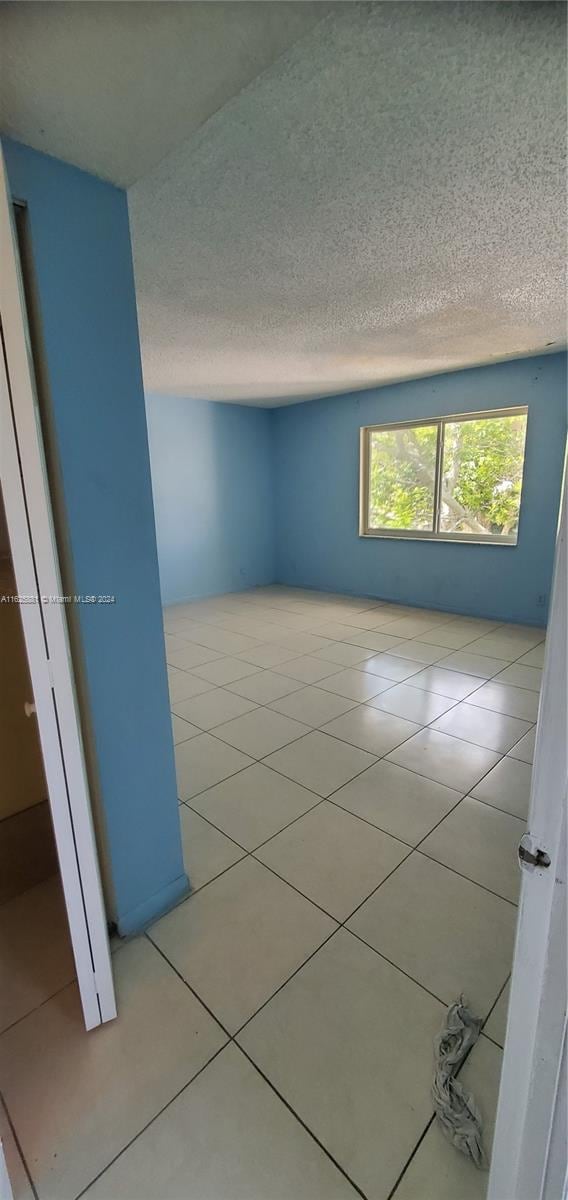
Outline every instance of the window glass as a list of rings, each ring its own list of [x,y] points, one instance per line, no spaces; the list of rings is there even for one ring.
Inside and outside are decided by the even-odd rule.
[[[433,417],[424,423],[367,427],[362,430],[361,535],[417,537],[452,540],[481,540],[516,544],[519,524],[528,410],[524,407],[471,416]]]
[[[474,420],[444,422],[444,441],[439,529],[444,532],[505,536],[516,535],[518,529],[523,469],[527,414],[518,414]]]
[[[433,531],[436,452],[438,430],[436,425],[392,428],[371,431],[369,451],[369,498],[368,515],[370,528],[427,531]]]

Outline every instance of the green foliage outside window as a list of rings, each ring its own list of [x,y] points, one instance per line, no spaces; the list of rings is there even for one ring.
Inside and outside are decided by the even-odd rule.
[[[521,494],[527,414],[520,414],[443,422],[443,451],[440,490],[439,531],[446,533],[462,533],[510,537],[517,532]],[[382,429],[370,431],[369,460],[369,502],[368,521],[370,529],[434,531],[436,452],[440,422],[430,425]]]

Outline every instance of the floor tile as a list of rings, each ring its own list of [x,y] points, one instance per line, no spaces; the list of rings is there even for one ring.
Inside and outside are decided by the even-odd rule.
[[[305,815],[258,850],[255,856],[338,920],[343,921],[375,889],[410,851],[407,846],[326,801]]]
[[[495,753],[462,740],[428,728],[423,730],[388,755],[390,761],[435,781],[454,788],[463,794],[469,791],[498,761],[498,757]]]
[[[350,641],[352,636],[357,635],[358,629],[349,624],[333,622],[321,624],[319,628],[319,632],[322,637],[341,643]]]
[[[296,657],[296,652],[292,650],[269,643],[258,645],[239,654],[239,658],[243,661],[260,668],[270,668],[277,667]]]
[[[264,670],[230,685],[230,690],[259,704],[265,705],[299,689],[302,685],[298,680],[269,670]]]
[[[196,737],[175,747],[176,773],[179,799],[187,800],[240,770],[252,764],[251,758],[209,734],[203,733]]]
[[[488,1180],[488,1171],[479,1170],[450,1144],[437,1123],[433,1122],[408,1167],[393,1196],[393,1200],[485,1200]],[[501,1070],[501,1052],[482,1037],[472,1051],[458,1077],[472,1090],[482,1114],[484,1146],[489,1154],[491,1149]]]
[[[354,616],[350,619],[350,624],[363,630],[368,630],[380,632],[384,625],[402,615],[397,606],[383,604],[379,609]]]
[[[486,1017],[511,969],[517,912],[512,905],[436,862],[414,852],[382,885],[348,922],[348,927],[389,960],[448,1005],[463,992],[474,1014]]]
[[[531,765],[520,760],[506,756],[473,788],[472,793],[476,798],[526,821],[528,816],[532,769]]]
[[[174,744],[189,740],[191,738],[198,735],[202,730],[188,721],[176,715],[172,715],[172,728]]]
[[[461,800],[461,793],[386,761],[380,761],[332,795],[333,802],[407,843],[415,845]]]
[[[271,639],[275,628],[274,623],[264,622],[247,616],[243,617],[227,616],[223,622],[223,628],[233,632],[243,633],[248,635],[257,639],[257,644],[261,644],[265,643]]]
[[[519,662],[508,666],[496,676],[495,681],[504,684],[508,684],[522,688],[528,689],[538,693],[540,691],[542,680],[542,670],[532,666],[524,665]]]
[[[75,969],[61,885],[58,874],[35,886],[0,906],[0,976],[2,983],[0,990],[0,1031],[27,1014],[75,978]]]
[[[502,659],[485,656],[468,650],[466,651],[457,651],[442,660],[440,666],[445,670],[453,670],[483,679],[489,679],[504,669],[506,662]]]
[[[537,692],[499,682],[499,676],[485,684],[470,697],[469,703],[473,705],[522,719],[533,723],[537,721],[539,697]]]
[[[193,891],[201,887],[243,857],[244,851],[195,812],[182,803],[179,808],[184,863]]]
[[[41,883],[58,874],[58,860],[49,801],[47,799],[4,818],[0,823],[0,905],[12,900]],[[5,727],[2,732],[4,753],[7,747],[7,731]],[[7,788],[7,769],[5,765],[2,787]],[[0,761],[5,761],[0,753]]]
[[[387,653],[383,653],[374,656],[361,664],[358,669],[363,671],[372,673],[388,679],[394,682],[401,682],[423,671],[423,663],[396,657]]]
[[[443,1019],[444,1008],[394,967],[342,929],[289,982],[239,1035],[239,1042],[310,1129],[371,1200],[385,1200],[428,1121],[431,1110],[432,1039]]]
[[[303,613],[294,613],[283,610],[275,610],[273,614],[274,624],[273,642],[295,649],[298,654],[311,651],[324,643],[324,639],[318,635],[310,632],[315,623],[315,619]]]
[[[226,1047],[187,1089],[150,1126],[87,1192],[85,1200],[150,1200],[183,1196],[187,1200],[296,1200],[357,1200],[357,1193],[234,1044]]]
[[[201,629],[193,636],[193,640],[202,645],[213,649],[219,653],[233,656],[254,646],[260,641],[250,636],[229,631],[216,626],[208,626]]]
[[[222,686],[256,673],[258,668],[254,665],[243,660],[227,656],[193,669],[195,674],[217,686]]]
[[[328,796],[375,761],[373,756],[316,730],[292,744],[278,751],[267,759],[266,764],[322,797]]]
[[[249,850],[254,849],[320,801],[320,797],[260,763],[259,762],[191,800],[191,805],[237,842]]]
[[[485,635],[472,644],[471,648],[473,653],[486,654],[492,657],[513,660],[536,646],[544,637],[543,631],[535,628],[531,633],[525,632],[514,632],[514,626],[500,628],[492,633]]]
[[[379,631],[366,631],[359,633],[355,633],[351,639],[354,644],[370,650],[374,652],[392,651],[392,648],[401,644],[405,640],[395,636],[386,634]]]
[[[247,857],[157,922],[150,930],[150,936],[167,958],[231,1033],[238,1029],[330,934],[335,926],[331,919],[254,859]]]
[[[499,998],[484,1027],[484,1033],[501,1047],[504,1047],[507,1022],[508,1009],[510,993],[510,981]]]
[[[34,1193],[24,1164],[11,1128],[5,1109],[0,1099],[0,1140],[5,1157],[5,1161],[11,1188],[11,1200],[34,1200]]]
[[[383,608],[377,609],[371,609],[361,613],[350,615],[348,621],[349,626],[354,630],[376,630],[380,629],[381,625],[392,618],[390,611],[383,614]]]
[[[307,686],[273,703],[270,707],[276,711],[300,721],[311,727],[317,727],[325,724],[329,721],[355,707],[357,702],[348,699],[342,695],[338,695],[315,686]]]
[[[530,728],[530,723],[498,712],[478,707],[466,701],[462,701],[432,724],[433,729],[495,751],[504,755]]]
[[[295,651],[297,655],[311,654],[328,644],[328,639],[311,633],[290,633],[289,631],[274,637],[274,642],[285,647]]]
[[[332,692],[358,702],[363,702],[392,686],[391,681],[374,674],[348,668],[320,681],[319,686],[325,690]]]
[[[372,754],[381,757],[416,733],[421,727],[404,719],[377,711],[370,703],[361,705],[324,726],[323,732],[338,738]]]
[[[520,657],[515,665],[520,666],[529,666],[535,668],[540,669],[544,666],[545,648],[545,641],[530,650],[525,654]]]
[[[426,725],[452,708],[455,702],[446,697],[442,697],[437,694],[401,683],[371,699],[368,704],[373,707],[407,719],[421,725]]]
[[[172,633],[166,632],[164,636],[164,642],[167,662],[171,667],[176,665],[171,656],[178,652],[182,652],[189,646],[187,640]]]
[[[458,621],[445,625],[438,625],[422,635],[422,640],[427,643],[458,650],[468,645],[479,637],[476,629],[463,626]]]
[[[426,839],[421,846],[422,852],[513,903],[517,902],[520,885],[520,872],[518,862],[518,844],[525,831],[525,823],[519,819],[470,797],[466,797]]]
[[[268,708],[259,708],[251,712],[217,727],[215,733],[217,737],[256,759],[263,758],[305,734],[310,730],[308,726],[285,716]]]
[[[171,706],[179,702],[204,693],[211,690],[214,685],[186,671],[180,671],[179,674],[169,680],[168,685]]]
[[[373,651],[362,647],[341,642],[332,642],[329,646],[315,652],[314,656],[322,660],[331,664],[336,664],[337,669],[341,666],[347,667],[352,666],[360,666],[367,660],[373,656]]]
[[[86,1035],[76,984],[72,984],[0,1037],[0,1065],[5,1099],[41,1200],[72,1200],[192,1077],[224,1043],[225,1035],[175,973],[144,937],[123,945],[112,958],[120,1018]]]
[[[417,674],[413,674],[408,685],[419,688],[456,700],[464,699],[481,686],[483,681],[478,676],[464,674],[455,670],[447,670],[442,666],[431,666]]]
[[[446,648],[427,644],[418,640],[413,639],[408,641],[404,641],[391,648],[391,654],[413,661],[418,661],[425,665],[431,665],[443,658],[446,653]]]
[[[398,636],[406,639],[413,638],[419,638],[424,634],[433,629],[442,625],[444,621],[444,616],[439,615],[436,617],[409,616],[396,618],[382,626],[382,630],[385,634]]]
[[[324,678],[337,672],[340,668],[336,662],[326,661],[315,656],[305,656],[295,658],[281,665],[279,672],[283,675],[288,676],[305,684],[313,684]]]
[[[206,693],[177,703],[173,707],[174,713],[205,731],[255,709],[255,705],[250,700],[246,700],[230,691],[222,688],[214,688]]]
[[[206,664],[221,660],[220,652],[185,641],[183,648],[178,649],[174,652],[168,653],[167,659],[170,664],[184,670],[192,670],[196,667],[200,667]]]
[[[515,758],[527,763],[532,764],[534,755],[536,732],[536,726],[520,739],[508,752],[508,756]]]

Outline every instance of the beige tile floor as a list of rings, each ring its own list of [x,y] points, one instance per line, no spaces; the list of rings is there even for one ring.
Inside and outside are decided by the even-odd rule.
[[[526,821],[545,631],[360,599],[273,586],[177,606],[165,612],[166,645],[184,853],[194,893],[138,940],[118,946],[113,957],[120,1018],[90,1035],[83,1032],[58,887],[54,880],[0,908],[0,968],[18,962],[0,1005],[1,1126],[15,1180],[15,1200],[158,1200],[349,1200],[483,1200],[487,1180],[445,1142],[431,1114],[432,1041],[449,1002],[463,989],[486,1024],[463,1070],[483,1111],[490,1148],[502,1053],[519,880],[515,852]]]

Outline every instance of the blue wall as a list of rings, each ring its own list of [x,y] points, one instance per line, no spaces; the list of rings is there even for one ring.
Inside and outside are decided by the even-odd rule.
[[[148,396],[147,401],[148,427],[162,596],[164,604],[270,583],[274,578],[274,479],[271,411],[253,407],[216,403],[169,396]]]
[[[78,618],[114,895],[115,918],[122,933],[132,932],[175,901],[187,888],[182,856],[164,651],[150,473],[127,208],[125,192],[58,161],[6,139],[3,143],[12,194],[27,202],[50,397],[49,401],[67,519],[74,590],[79,593],[116,595],[113,606],[79,605]]]
[[[274,410],[276,469],[276,579],[285,584],[371,595],[409,604],[535,624],[544,623],[550,590],[566,428],[566,355],[557,354],[504,363],[286,407]],[[360,538],[358,532],[359,430],[362,425],[527,404],[529,408],[524,485],[517,547]]]

